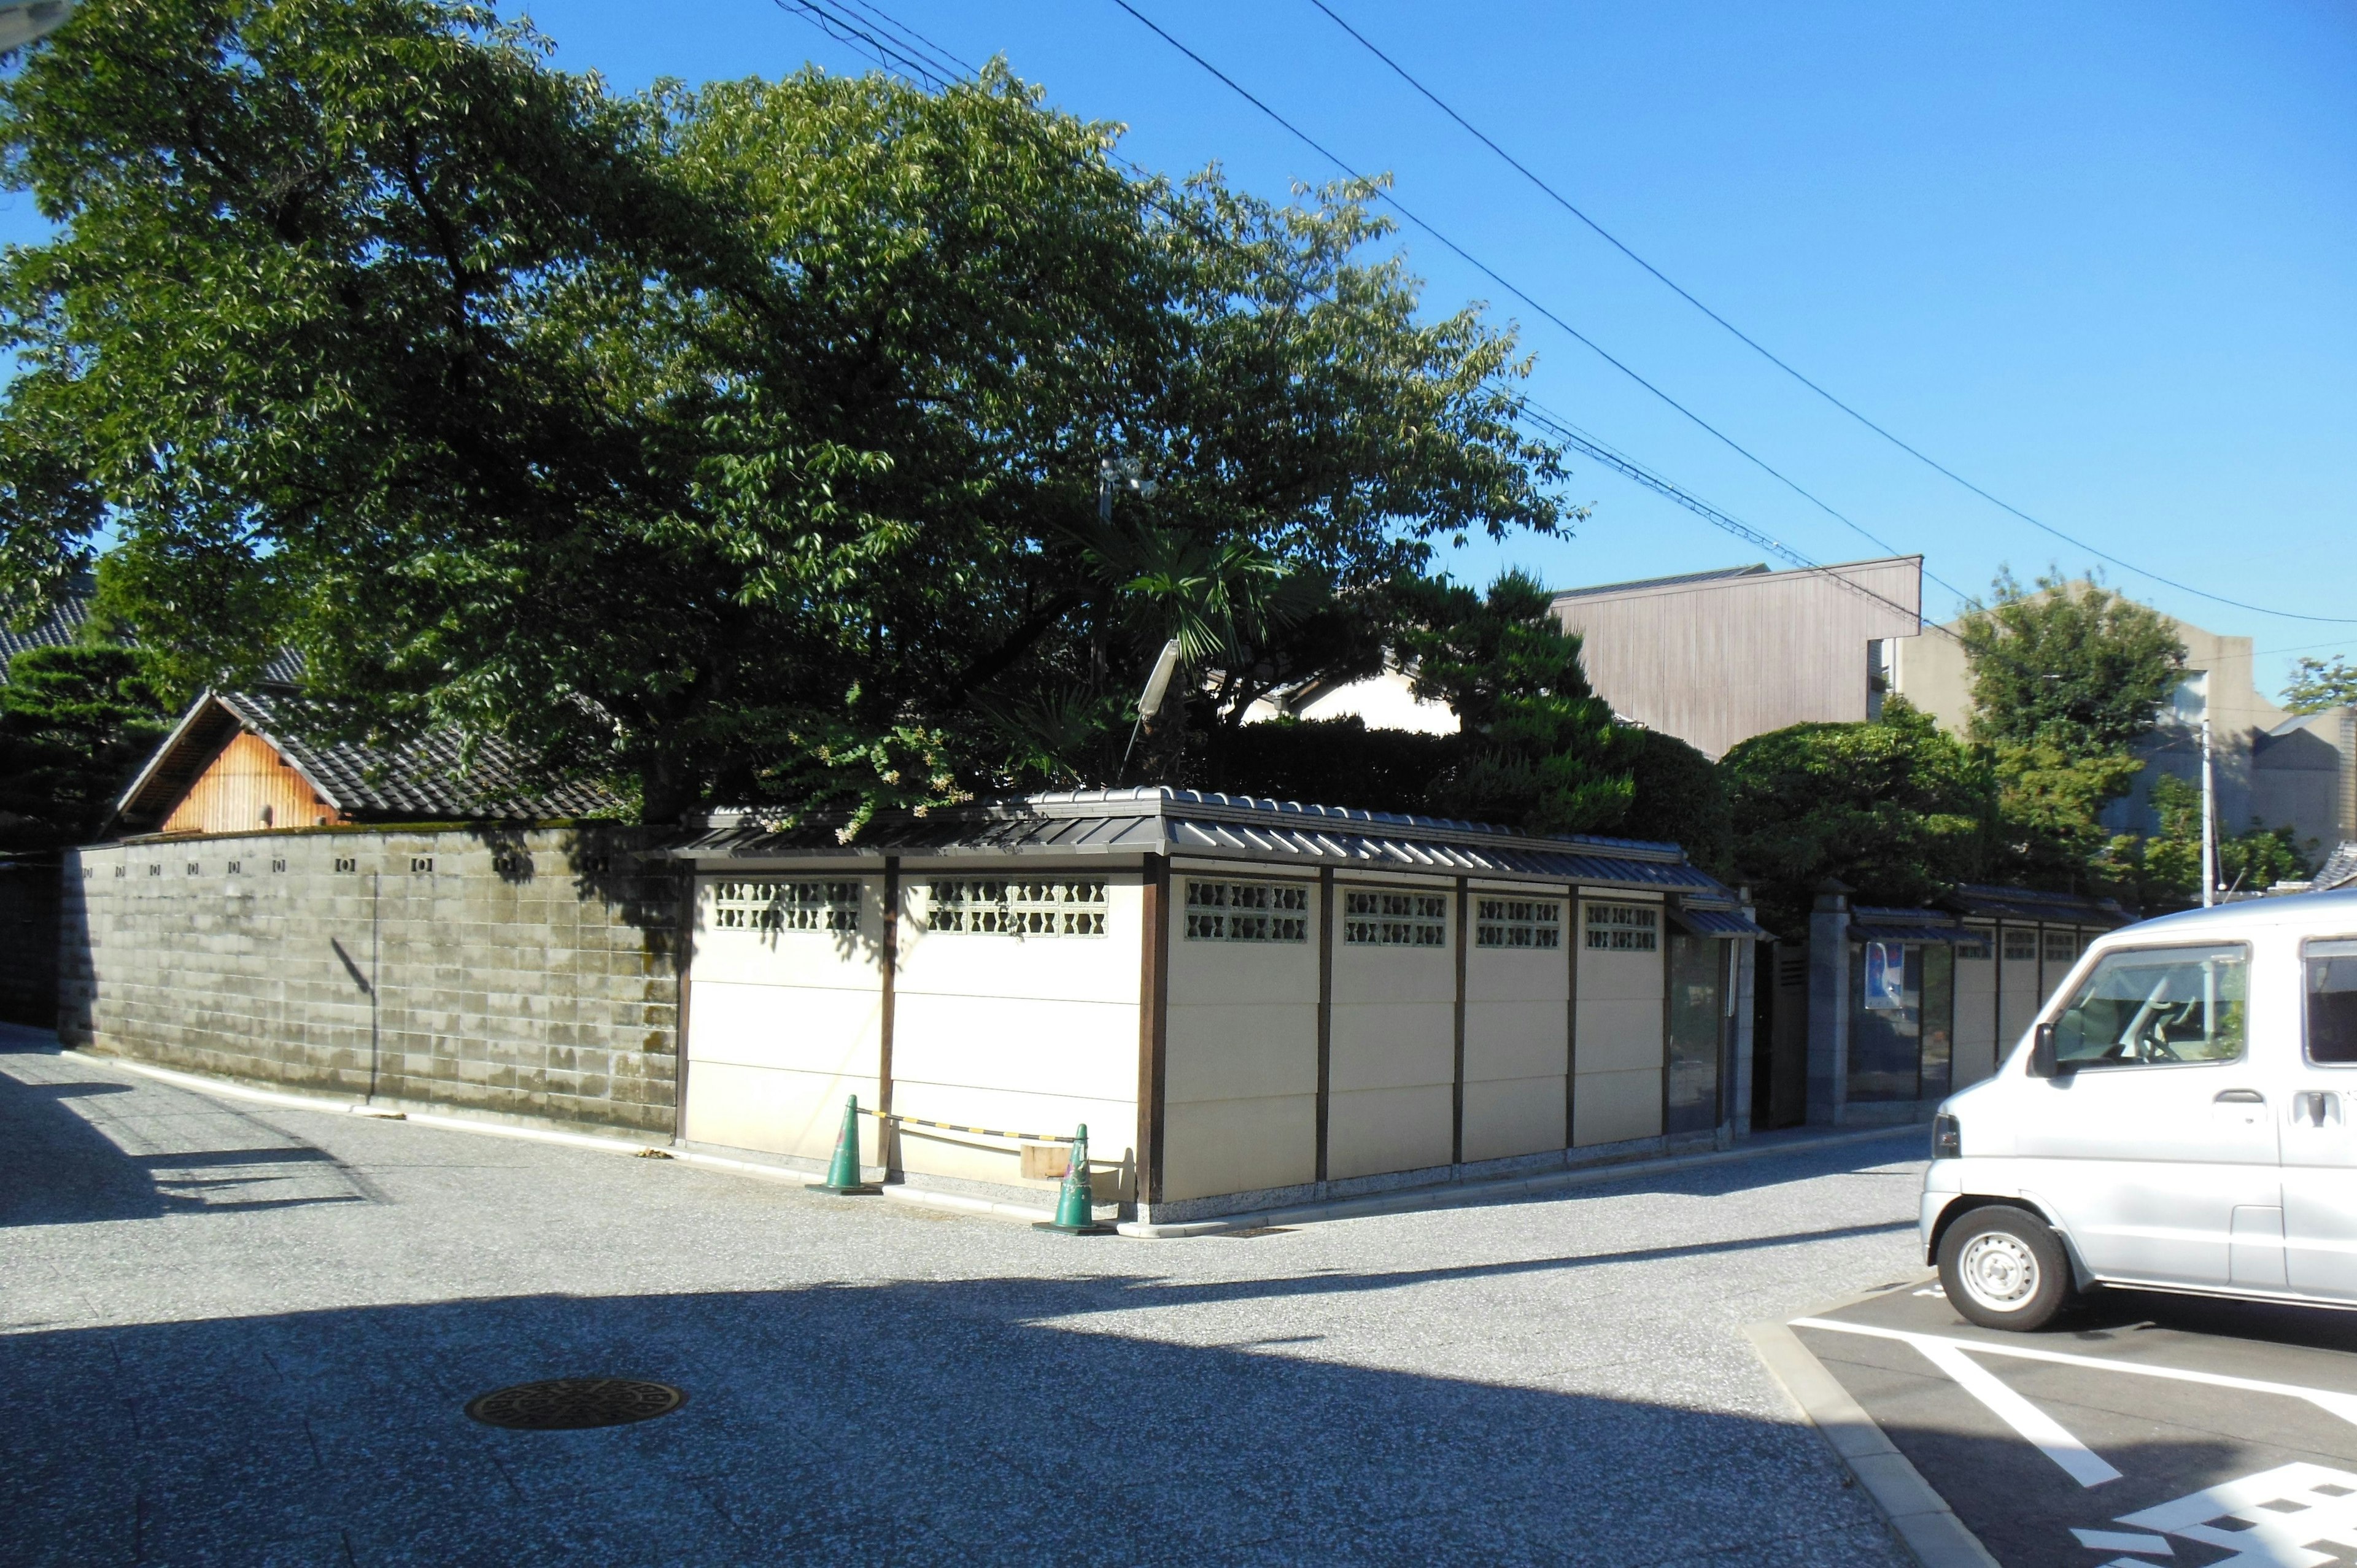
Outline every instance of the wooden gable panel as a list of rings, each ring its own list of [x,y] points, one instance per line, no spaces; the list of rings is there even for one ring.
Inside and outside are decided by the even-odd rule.
[[[224,832],[341,824],[346,819],[323,800],[268,742],[249,731],[240,731],[190,786],[162,823],[162,832]]]

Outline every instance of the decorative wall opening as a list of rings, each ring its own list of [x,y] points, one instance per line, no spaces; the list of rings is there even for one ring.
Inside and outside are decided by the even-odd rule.
[[[1659,910],[1650,906],[1592,902],[1586,904],[1586,945],[1589,950],[1609,950],[1657,951]]]
[[[856,881],[791,882],[741,880],[718,882],[714,886],[714,927],[726,929],[855,931],[858,929],[860,884]]]
[[[1476,905],[1476,946],[1485,948],[1539,950],[1558,950],[1561,944],[1562,906],[1554,901],[1493,898],[1480,898]]]
[[[1348,892],[1345,897],[1344,940],[1349,944],[1439,948],[1447,945],[1447,898],[1446,895],[1371,890]]]
[[[1297,943],[1308,941],[1309,889],[1304,885],[1247,883],[1189,878],[1187,887],[1184,933],[1186,940]]]
[[[1101,881],[1012,881],[965,879],[930,884],[927,925],[931,931],[1037,937],[1103,938],[1106,933],[1106,885]]]

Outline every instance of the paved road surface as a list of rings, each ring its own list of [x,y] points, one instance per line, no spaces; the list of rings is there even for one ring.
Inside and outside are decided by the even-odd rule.
[[[1846,1307],[1798,1319],[1794,1331],[2007,1568],[2092,1568],[2166,1563],[2187,1568],[2310,1568],[2357,1563],[2357,1315],[2125,1292],[2106,1293],[2047,1332],[2026,1336],[1978,1329],[1957,1316],[1932,1282],[1917,1282]]]
[[[24,1030],[0,1037],[0,1563],[182,1564],[1388,1562],[1904,1565],[1889,1534],[1755,1360],[1739,1326],[1798,1315],[1834,1294],[1911,1276],[1918,1133],[1491,1207],[1189,1240],[1078,1240],[618,1155],[218,1099],[58,1054]],[[659,1378],[688,1391],[684,1410],[641,1424],[571,1434],[498,1432],[463,1417],[471,1395],[525,1380],[587,1373]]]

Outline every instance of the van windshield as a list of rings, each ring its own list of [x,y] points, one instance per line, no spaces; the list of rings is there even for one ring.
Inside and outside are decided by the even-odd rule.
[[[2057,1064],[2066,1070],[2234,1059],[2243,1054],[2246,1026],[2248,949],[2242,944],[2122,950],[2104,954],[2054,1023]]]

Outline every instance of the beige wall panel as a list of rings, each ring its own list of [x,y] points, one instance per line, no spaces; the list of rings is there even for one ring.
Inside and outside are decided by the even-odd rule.
[[[1659,1004],[1664,996],[1665,972],[1663,955],[1658,949],[1652,951],[1595,950],[1583,947],[1579,954],[1580,964],[1578,992],[1581,1001],[1650,1001]]]
[[[1165,1053],[1165,1089],[1167,1102],[1207,1101],[1315,1093],[1317,1073],[1317,1010],[1315,1004],[1220,1004],[1201,1002],[1180,1005],[1174,1003],[1168,1010]]]
[[[1335,1091],[1401,1088],[1437,1083],[1445,1087],[1453,1082],[1455,1058],[1454,1000],[1380,1006],[1335,1004],[1332,1011],[1329,1086]],[[1344,994],[1338,982],[1337,996]]]
[[[829,1157],[839,1133],[845,1096],[856,1094],[872,1105],[876,1086],[871,1063],[865,1074],[846,1075],[750,1067],[725,1061],[696,1060],[691,1069],[684,1136],[692,1141],[815,1159]],[[863,1158],[870,1165],[879,1163],[876,1122],[863,1116],[861,1125]]]
[[[1559,1079],[1566,1065],[1567,1008],[1561,995],[1539,1002],[1469,1002],[1467,1005],[1465,1073],[1468,1081],[1526,1079],[1552,1072]]]
[[[1437,1086],[1333,1091],[1329,1111],[1328,1177],[1335,1180],[1446,1165],[1451,1162],[1453,1137],[1453,1090],[1446,1079]]]
[[[866,1074],[871,1098],[879,1058],[881,992],[758,985],[705,980],[700,974],[693,983],[690,1025],[692,1063],[723,1062],[748,1068]]]
[[[1953,1085],[1958,1089],[1989,1076],[1994,1070],[1996,1055],[1996,983],[1997,962],[1994,958],[1984,961],[1958,960],[1955,965],[1955,1006]]]
[[[1467,989],[1468,1001],[1500,1002],[1563,1002],[1567,994],[1569,963],[1564,949],[1545,950],[1486,949],[1476,946],[1468,955]]]
[[[1582,1073],[1661,1068],[1664,1055],[1663,1006],[1659,998],[1637,1002],[1592,1000],[1583,993],[1577,1004],[1577,1070]]]
[[[921,1082],[1028,1098],[1135,1101],[1140,1029],[1136,1004],[1040,1001],[1023,998],[900,994],[896,997],[894,1058],[897,1110],[912,1110],[898,1101],[899,1086]],[[947,1119],[961,1122],[981,1121],[977,1115],[950,1114]]]
[[[1037,937],[927,930],[923,926],[933,872],[905,874],[901,953],[895,983],[899,997],[927,994],[1137,1004],[1142,976],[1143,889],[1135,876],[1125,883],[1096,874],[1069,873],[1042,874],[1032,880],[1109,881],[1105,937]]]
[[[1316,1180],[1316,1106],[1314,1093],[1200,1103],[1169,1103],[1164,1114],[1164,1197],[1170,1201],[1306,1184]]]
[[[1511,1080],[1469,1081],[1465,1092],[1464,1158],[1470,1162],[1558,1150],[1565,1148],[1565,1077],[1558,1073]]]
[[[1317,886],[1308,886],[1308,937],[1301,942],[1245,942],[1192,940],[1186,938],[1186,875],[1176,874],[1171,878],[1172,921],[1169,946],[1168,997],[1173,1007],[1193,1003],[1316,1004],[1318,992],[1319,910]],[[1201,878],[1217,881],[1274,881],[1244,875]]]
[[[1574,1090],[1575,1145],[1582,1147],[1658,1135],[1662,1133],[1661,1108],[1662,1079],[1659,1069],[1646,1070],[1579,1073]]]
[[[2002,965],[1998,1052],[2002,1056],[2030,1026],[2041,998],[2039,993],[2039,963],[2036,960],[2007,961],[2001,956],[1994,961]]]
[[[1453,1004],[1456,983],[1455,955],[1449,948],[1359,946],[1343,941],[1339,916],[1332,968],[1335,1002],[1364,1005],[1426,1003],[1437,1000]],[[1454,940],[1453,897],[1449,940]]]

